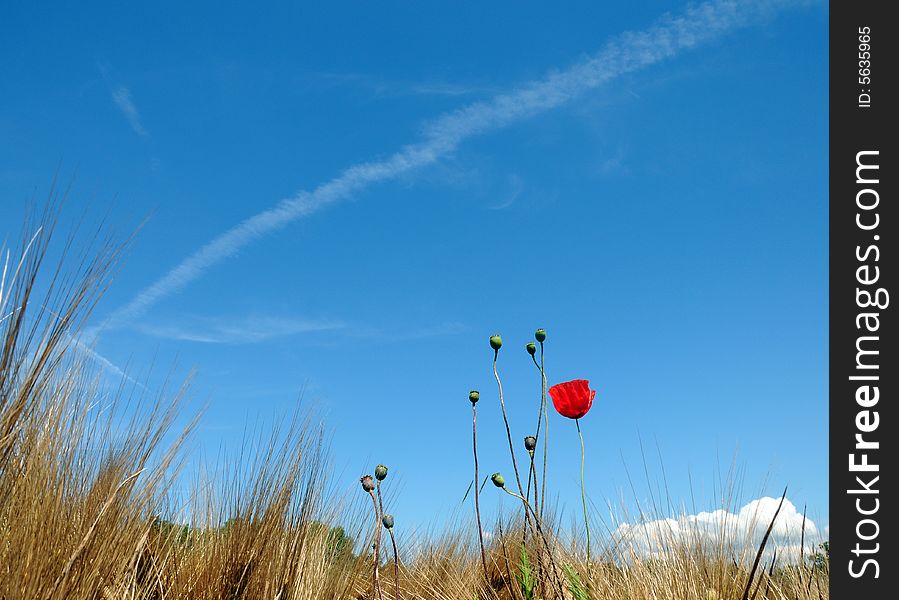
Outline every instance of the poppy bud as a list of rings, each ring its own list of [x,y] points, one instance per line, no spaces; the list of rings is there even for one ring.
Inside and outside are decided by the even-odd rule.
[[[496,487],[502,488],[506,485],[503,476],[499,472],[492,474],[491,479]]]
[[[382,522],[385,528],[392,529],[394,525],[394,517],[390,514],[385,514],[382,519]]]
[[[385,465],[377,464],[375,471],[375,476],[378,481],[383,481],[387,475],[388,469]]]
[[[536,330],[535,335],[536,340],[541,343],[545,342],[546,337],[546,333],[545,329],[541,328]]]
[[[478,402],[479,398],[479,391],[475,390],[471,390],[469,394],[469,400],[470,400],[472,404],[476,404]]]
[[[536,447],[537,439],[533,436],[528,435],[524,439],[525,448],[529,452],[533,452]]]
[[[536,344],[532,342],[528,342],[526,345],[526,349],[528,353],[532,356],[534,356],[536,352]]]
[[[501,348],[502,344],[502,339],[499,333],[491,336],[489,340],[490,342],[491,348],[497,351]]]
[[[375,485],[371,475],[365,475],[359,479],[365,492],[371,492],[375,489]]]

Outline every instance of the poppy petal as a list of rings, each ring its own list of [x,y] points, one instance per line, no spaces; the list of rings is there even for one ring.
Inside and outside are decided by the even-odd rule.
[[[556,410],[563,416],[574,419],[578,419],[584,416],[591,408],[596,392],[590,389],[588,380],[578,379],[554,385],[548,390]]]

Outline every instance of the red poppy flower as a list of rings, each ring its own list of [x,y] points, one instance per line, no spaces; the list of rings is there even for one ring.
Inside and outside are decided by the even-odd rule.
[[[548,390],[555,408],[560,415],[573,419],[578,419],[587,414],[591,407],[596,394],[595,390],[589,389],[589,380],[578,379],[554,385]]]

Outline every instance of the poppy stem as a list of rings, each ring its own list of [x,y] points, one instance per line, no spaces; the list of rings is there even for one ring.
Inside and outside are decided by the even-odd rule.
[[[528,526],[531,527],[530,518],[527,508],[528,504],[526,499],[523,497],[524,489],[522,486],[515,456],[514,446],[512,439],[511,432],[505,408],[502,386],[498,372],[497,367],[498,349],[496,349],[493,364],[493,371],[499,390],[499,395],[501,407],[509,444],[513,467],[519,492],[518,496],[523,502],[525,506],[525,520]]]
[[[581,491],[587,542],[586,549],[587,563],[589,569],[591,549],[590,538],[590,532],[586,498],[585,489],[584,462],[585,464],[585,448],[583,435],[579,425],[579,419],[575,419],[576,425],[580,440],[581,446],[581,468],[580,472],[581,482]]]
[[[548,420],[546,402],[546,379],[543,367],[540,365],[543,361],[543,344],[541,341],[541,363],[538,363],[534,355],[531,355],[532,360],[541,375],[541,401],[538,407],[538,420],[535,437],[539,443],[542,423],[545,416],[546,424],[544,428],[544,437],[546,437],[548,432]],[[542,490],[539,495],[537,490],[538,482],[536,468],[533,464],[534,456],[531,456],[533,471],[535,510],[542,519],[543,513],[543,509],[539,503],[539,497],[543,497],[545,503],[546,475],[547,444],[544,440],[543,473],[543,477]],[[528,474],[528,488],[526,497],[530,496],[531,473]]]
[[[505,538],[502,526],[502,522],[501,519],[498,523],[498,530],[500,543],[508,581],[507,585],[513,590],[512,583],[514,580],[511,573]],[[501,573],[500,576],[502,578]]]
[[[399,567],[397,547],[393,532],[391,527],[388,531],[390,535],[393,549],[394,557],[395,581],[395,600],[401,600],[399,582]]]
[[[535,446],[539,441],[542,419],[542,400],[538,407],[538,419],[535,436]],[[532,474],[529,469],[527,487],[525,496],[530,500],[530,488],[532,480]],[[539,483],[536,477],[536,473],[533,473],[533,479],[535,487],[535,508],[539,514],[539,506],[536,497],[536,487]],[[539,372],[539,366],[534,355],[531,355],[532,360]],[[530,451],[531,465],[533,468],[534,458],[534,451]]]
[[[383,506],[381,491],[381,481],[382,480],[378,479],[376,484],[377,498],[378,502],[379,514],[383,517],[384,513]]]
[[[544,359],[544,344],[541,340],[540,345],[541,362],[540,360],[541,384],[541,403],[543,412],[544,428],[543,456],[541,496],[544,504],[539,507],[539,515],[542,520],[546,501],[546,481],[547,463],[548,441],[548,417],[546,397],[547,393],[547,379],[545,374]],[[535,487],[536,485],[536,473],[535,475]]]
[[[481,559],[484,572],[485,580],[489,580],[489,575],[487,565],[483,538],[483,534],[479,506],[479,488],[477,482],[479,478],[477,450],[476,421],[476,405],[472,402],[473,418],[473,443],[474,465],[474,486],[476,515],[480,548]]]
[[[504,485],[501,489],[508,494],[521,500],[525,506],[526,514],[529,509],[533,515],[535,521],[536,537],[539,537],[542,541],[549,557],[551,569],[555,576],[555,579],[560,591],[561,597],[564,597],[564,592],[560,581],[558,577],[558,572],[555,566],[552,550],[545,534],[542,529],[539,517],[530,505],[527,500],[520,495],[509,490]]]
[[[529,451],[530,461],[528,475],[527,490],[525,496],[530,501],[530,487],[532,479],[534,484],[534,504],[535,512],[539,514],[539,503],[538,488],[537,486],[538,482],[535,463],[535,455],[533,450]]]
[[[381,491],[381,480],[377,479],[376,487],[378,503],[379,514],[379,518],[383,519],[384,512]],[[378,547],[377,551],[379,556],[381,544],[381,536],[382,530],[379,526],[379,532],[377,538],[377,543]],[[378,593],[380,599],[383,600],[383,593],[381,589],[380,590],[380,583],[378,587]]]
[[[381,597],[381,593],[379,581],[379,557],[381,526],[381,519],[377,500],[373,491],[369,491],[373,504],[376,520],[376,525],[374,545],[374,559],[372,583],[373,587],[372,600]]]

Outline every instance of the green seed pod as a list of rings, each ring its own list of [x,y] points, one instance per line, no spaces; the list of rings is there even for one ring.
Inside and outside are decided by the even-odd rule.
[[[525,447],[528,452],[532,452],[535,450],[537,443],[536,437],[528,435],[524,439],[524,443]]]
[[[394,517],[390,514],[385,514],[382,519],[382,522],[385,528],[392,529],[394,525]]]
[[[536,330],[535,335],[536,340],[541,343],[545,342],[546,336],[546,330],[542,328]]]
[[[371,492],[375,489],[375,485],[373,479],[371,475],[365,475],[360,478],[360,482],[364,491],[367,492]]]
[[[528,353],[532,356],[534,356],[536,352],[536,344],[533,342],[528,342],[526,345],[526,349]]]
[[[378,481],[382,481],[386,478],[388,470],[386,466],[382,464],[377,464],[375,471],[375,476]]]
[[[472,404],[476,404],[478,402],[479,398],[479,391],[475,390],[471,390],[469,394],[469,400],[470,400]]]
[[[496,487],[502,488],[506,485],[503,476],[499,472],[492,474],[491,479]]]
[[[502,344],[502,339],[499,334],[495,334],[490,337],[489,341],[492,348],[497,351],[501,348]]]

